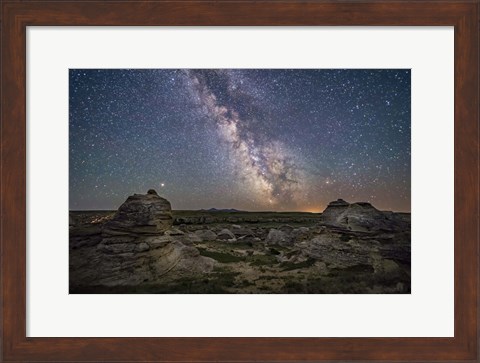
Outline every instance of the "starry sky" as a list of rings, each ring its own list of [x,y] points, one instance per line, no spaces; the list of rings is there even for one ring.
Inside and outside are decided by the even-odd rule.
[[[403,69],[70,69],[69,75],[69,210],[117,209],[130,194],[143,193],[152,188],[171,202],[173,209],[230,208],[252,211],[298,211],[321,212],[330,201],[342,198],[348,201],[366,201],[383,210],[410,211],[411,163],[411,70]]]

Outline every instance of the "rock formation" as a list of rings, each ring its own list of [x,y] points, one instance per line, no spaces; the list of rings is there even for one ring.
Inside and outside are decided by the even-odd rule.
[[[75,281],[85,285],[101,286],[136,285],[147,283],[157,283],[166,279],[172,279],[193,274],[209,273],[213,268],[215,261],[211,258],[200,256],[199,250],[189,245],[189,236],[177,229],[172,229],[172,219],[170,203],[166,199],[162,198],[153,190],[149,190],[146,195],[136,194],[131,196],[123,203],[110,221],[105,224],[101,234],[102,238],[100,243],[96,247],[96,253],[90,255],[90,261],[84,263],[93,264],[94,268],[84,268],[73,269],[72,273],[76,274]]]
[[[288,246],[292,244],[292,240],[291,239],[287,233],[281,230],[271,228],[273,229],[270,229],[266,239],[266,244],[269,245],[273,245]]]
[[[209,293],[383,293],[406,293],[410,292],[411,254],[410,214],[381,211],[366,202],[350,203],[340,199],[330,203],[323,213],[236,212],[234,222],[230,213],[199,211],[175,211],[173,220],[170,203],[152,190],[145,195],[137,194],[130,196],[116,212],[104,211],[70,212],[70,293],[90,292]]]
[[[339,198],[338,200],[330,203],[322,214],[322,220],[325,224],[339,227],[354,231],[377,231],[381,230],[388,231],[399,231],[408,227],[408,223],[401,217],[394,213],[381,211],[372,206],[370,203],[363,202],[349,203]]]
[[[336,200],[338,201],[332,201],[322,213],[323,220],[326,222],[331,222],[336,221],[336,220],[340,214],[344,212],[348,207],[351,204],[341,199]]]
[[[223,229],[218,233],[217,238],[220,240],[225,240],[231,242],[235,242],[236,240],[235,235],[228,229]]]
[[[203,241],[212,241],[216,240],[217,236],[216,233],[210,230],[206,229],[201,229],[203,230],[198,230],[194,233]]]
[[[131,196],[122,204],[112,219],[104,226],[103,234],[105,237],[122,235],[136,237],[144,235],[156,235],[165,232],[172,226],[173,222],[170,203],[165,199],[159,196],[154,189],[150,189],[146,195],[138,194]]]

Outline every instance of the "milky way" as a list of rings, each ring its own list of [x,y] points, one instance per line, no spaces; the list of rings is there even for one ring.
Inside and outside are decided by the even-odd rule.
[[[255,128],[248,116],[242,117],[239,112],[226,101],[218,98],[210,87],[209,82],[214,78],[217,87],[221,86],[224,95],[233,100],[232,104],[239,105],[240,109],[255,107],[255,102],[235,85],[228,70],[215,71],[207,70],[185,71],[189,79],[189,86],[206,114],[212,119],[222,139],[226,141],[231,150],[232,161],[237,164],[237,174],[249,187],[254,197],[264,201],[268,200],[271,205],[296,203],[300,197],[301,183],[299,176],[300,172],[283,144],[277,141],[267,138],[263,135],[256,133]]]
[[[245,210],[292,210],[321,211],[329,201],[341,198],[351,201],[368,201],[382,209],[410,211],[410,70],[404,70],[192,70],[108,70],[70,69],[70,209],[116,209],[128,195],[153,188],[170,200],[174,209],[233,208]]]

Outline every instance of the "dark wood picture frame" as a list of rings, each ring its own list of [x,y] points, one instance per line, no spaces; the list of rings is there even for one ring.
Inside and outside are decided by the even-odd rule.
[[[479,169],[479,2],[463,0],[375,1],[252,1],[95,1],[25,1],[3,0],[1,6],[1,76],[1,234],[2,360],[7,361],[183,361],[195,362],[216,361],[334,361],[338,360],[405,361],[479,361]],[[455,257],[455,318],[453,338],[167,338],[26,338],[26,27],[34,25],[83,26],[87,25],[120,26],[202,25],[251,26],[453,26],[455,31],[455,132],[454,139]],[[433,124],[435,120],[424,120]]]

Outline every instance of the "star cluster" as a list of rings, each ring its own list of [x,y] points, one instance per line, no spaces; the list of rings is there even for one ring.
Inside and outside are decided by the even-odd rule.
[[[69,75],[70,125],[70,210],[115,209],[130,195],[153,188],[170,201],[174,209],[233,208],[244,210],[279,210],[322,211],[329,201],[341,198],[351,201],[367,201],[382,209],[410,212],[410,117],[410,70],[398,69],[317,69],[97,69],[71,69]]]

